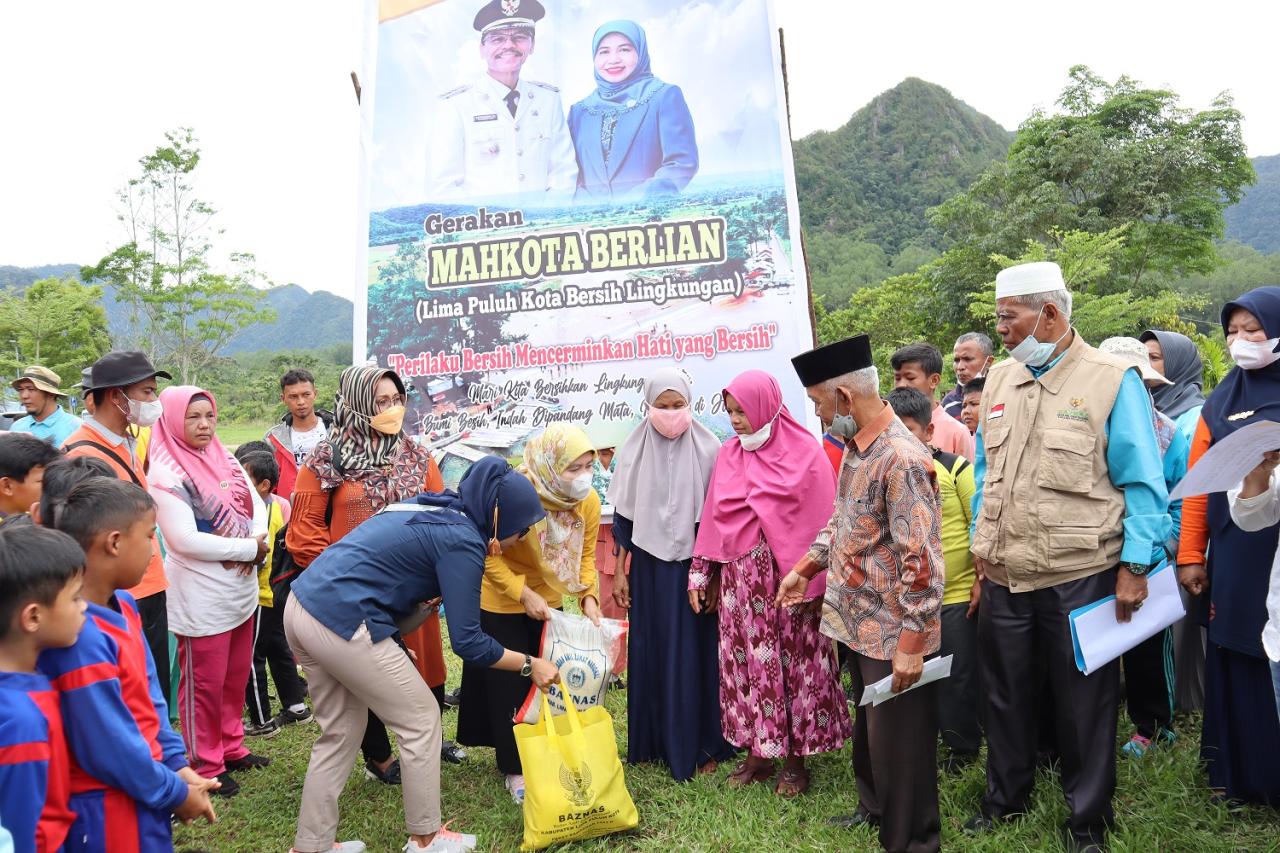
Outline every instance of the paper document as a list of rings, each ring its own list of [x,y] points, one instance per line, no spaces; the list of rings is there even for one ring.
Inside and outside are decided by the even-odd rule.
[[[1148,596],[1126,624],[1116,619],[1115,595],[1110,596],[1072,611],[1069,618],[1077,668],[1086,675],[1091,674],[1185,616],[1185,611],[1178,589],[1175,569],[1166,562],[1148,575]]]
[[[898,693],[891,692],[893,676],[891,675],[866,687],[859,705],[864,706],[868,704],[878,705],[904,693],[937,680],[950,676],[953,655],[948,655],[944,657],[930,659],[924,663],[922,674],[919,680],[913,685],[905,690]]]
[[[1239,486],[1246,475],[1261,462],[1264,453],[1280,449],[1280,423],[1273,421],[1260,421],[1241,428],[1212,446],[1195,464],[1170,495],[1170,500],[1178,500],[1189,496],[1228,491]]]

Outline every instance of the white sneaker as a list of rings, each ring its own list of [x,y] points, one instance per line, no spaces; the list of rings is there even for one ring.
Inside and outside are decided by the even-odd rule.
[[[408,839],[403,849],[404,853],[468,853],[475,850],[477,842],[476,836],[448,831],[447,826],[441,828],[436,834],[430,845],[424,847],[416,843],[412,838]]]
[[[331,848],[334,853],[366,853],[367,848],[364,842],[357,840],[343,842],[335,842]],[[290,848],[290,853],[299,853],[295,848]]]
[[[523,775],[519,774],[510,774],[506,776],[505,785],[515,804],[522,806],[525,798],[525,783]]]

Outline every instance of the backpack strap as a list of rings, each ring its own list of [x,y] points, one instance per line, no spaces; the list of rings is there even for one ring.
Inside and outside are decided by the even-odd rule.
[[[111,448],[101,443],[86,439],[67,444],[62,449],[64,453],[82,447],[92,447],[104,453],[117,463],[120,468],[127,472],[133,483],[141,488],[142,484],[132,467],[128,464]]]

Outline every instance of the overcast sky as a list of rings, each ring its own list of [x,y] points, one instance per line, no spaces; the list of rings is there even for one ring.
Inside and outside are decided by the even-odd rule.
[[[272,280],[351,295],[358,225],[356,217],[359,118],[348,73],[361,67],[363,27],[358,0],[219,0],[127,0],[0,3],[0,68],[4,79],[0,139],[0,264],[92,263],[124,240],[113,207],[113,192],[135,171],[137,159],[163,141],[164,130],[187,124],[196,130],[205,157],[198,171],[200,193],[216,207],[226,249],[253,251]],[[785,31],[794,137],[840,126],[869,99],[911,75],[939,84],[1012,130],[1035,106],[1052,107],[1071,65],[1083,62],[1110,80],[1121,74],[1178,92],[1189,107],[1204,108],[1220,91],[1230,90],[1245,117],[1244,134],[1251,156],[1280,153],[1280,101],[1275,96],[1274,29],[1260,3],[1141,3],[1088,0],[1067,3],[983,2],[849,3],[830,0],[776,0],[777,20]],[[727,59],[708,54],[709,66]]]

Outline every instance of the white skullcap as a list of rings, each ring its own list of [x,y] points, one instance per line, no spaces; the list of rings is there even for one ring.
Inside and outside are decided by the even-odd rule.
[[[1060,266],[1053,262],[1033,262],[1010,267],[999,272],[996,278],[996,299],[1014,297],[1067,289]]]

